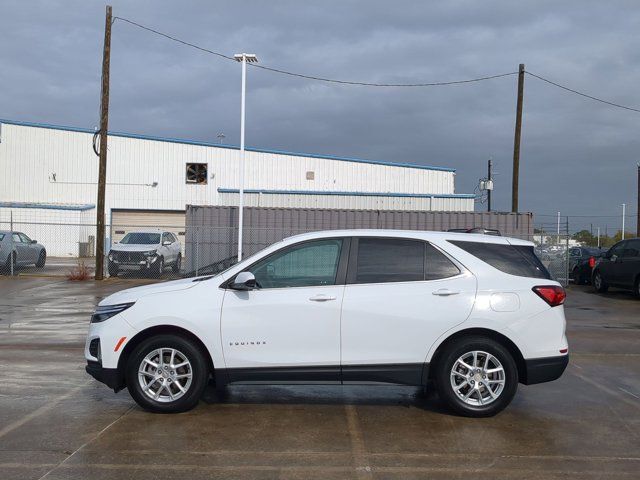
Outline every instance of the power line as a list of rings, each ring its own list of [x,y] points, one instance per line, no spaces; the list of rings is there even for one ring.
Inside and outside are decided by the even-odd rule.
[[[570,88],[557,83],[526,70],[526,73],[538,79],[557,87],[567,91],[584,97],[602,103],[619,108],[636,112],[640,113],[640,109],[619,104],[595,97],[579,91]]]
[[[494,79],[507,76],[515,75],[519,72],[510,72],[462,80],[438,82],[408,83],[379,83],[352,81],[328,78],[302,74],[253,63],[248,66],[280,74],[312,80],[338,84],[360,86],[383,87],[417,87],[444,86],[471,83]],[[115,16],[114,20],[121,20],[132,25],[170,40],[219,57],[228,60],[236,61],[234,57],[218,52],[211,50],[143,25],[129,19]]]

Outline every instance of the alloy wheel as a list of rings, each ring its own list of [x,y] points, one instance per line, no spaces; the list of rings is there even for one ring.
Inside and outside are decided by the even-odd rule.
[[[451,386],[457,397],[467,405],[476,406],[485,406],[497,400],[505,387],[505,371],[500,361],[493,355],[484,351],[477,350],[462,354],[454,363],[450,375]]]
[[[192,383],[193,371],[190,361],[182,352],[173,348],[158,348],[146,355],[140,364],[138,370],[138,381],[143,393],[150,398],[158,402],[165,403],[172,402],[180,398],[187,393]]]

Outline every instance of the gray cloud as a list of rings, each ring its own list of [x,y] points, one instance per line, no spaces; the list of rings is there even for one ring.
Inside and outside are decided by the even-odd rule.
[[[515,70],[521,61],[533,72],[612,101],[640,106],[637,86],[640,75],[639,10],[635,1],[514,2],[510,1],[398,2],[370,1],[192,1],[117,1],[113,3],[115,13],[225,54],[255,51],[263,64],[307,74],[376,82],[410,82],[452,80]],[[492,155],[497,169],[495,207],[509,210],[516,78],[509,77],[468,85],[414,89],[391,89],[330,85],[249,69],[247,143],[254,146],[456,167],[458,192],[472,192]],[[635,164],[640,159],[639,114],[612,108],[567,94],[532,77],[526,78],[521,177],[521,209],[543,214],[617,215],[620,203],[635,204]],[[73,1],[3,2],[0,18],[0,117],[91,127],[97,122],[104,7],[103,2]],[[239,141],[239,69],[236,64],[185,47],[116,21],[113,32],[111,129],[212,141],[221,130],[230,144]],[[592,223],[614,230],[621,221],[617,218],[573,218],[573,229]]]

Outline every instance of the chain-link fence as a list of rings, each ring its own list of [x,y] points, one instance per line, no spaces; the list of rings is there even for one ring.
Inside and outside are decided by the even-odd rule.
[[[107,236],[105,250],[105,276],[123,278],[171,279],[215,274],[236,263],[238,252],[238,229],[229,227],[214,227],[196,226],[187,228],[178,226],[143,227],[134,225],[106,225]],[[4,237],[0,244],[0,265],[3,274],[26,275],[63,276],[81,279],[94,277],[96,225],[81,224],[58,224],[50,222],[33,223],[22,222],[0,222],[0,235]],[[567,233],[553,235],[538,234],[519,237],[534,242],[536,253],[555,279],[564,285],[568,285],[572,266],[569,253],[575,242]],[[243,234],[243,258],[247,257],[283,239],[307,231],[302,229],[268,227],[262,228],[245,228]]]

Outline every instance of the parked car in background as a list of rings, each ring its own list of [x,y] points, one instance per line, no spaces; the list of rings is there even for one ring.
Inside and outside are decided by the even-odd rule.
[[[108,272],[110,276],[116,276],[123,271],[143,271],[149,273],[161,274],[167,266],[171,266],[174,272],[179,272],[181,267],[181,244],[173,233],[157,229],[145,229],[127,233],[120,242],[114,242],[108,254]]]
[[[597,260],[607,251],[602,249],[593,247],[572,247],[569,251],[569,276],[577,285],[590,284],[592,275]]]
[[[34,265],[39,268],[44,267],[46,262],[46,250],[44,246],[40,244],[35,240],[30,239],[27,235],[21,232],[1,230],[0,233],[0,266],[5,272],[11,270],[11,261],[15,267],[22,266]],[[11,253],[13,248],[13,254]]]
[[[613,246],[603,255],[597,260],[593,272],[592,279],[592,283],[596,291],[600,293],[606,292],[609,287],[614,287],[632,291],[636,296],[640,297],[640,238],[621,240]]]
[[[527,385],[556,380],[568,364],[568,346],[565,334],[564,291],[535,256],[532,242],[497,236],[460,233],[383,230],[346,230],[309,233],[285,239],[216,275],[178,280],[121,291],[102,300],[92,316],[85,348],[87,372],[116,391],[126,388],[142,408],[157,412],[181,412],[196,406],[210,378],[220,390],[228,384],[399,384],[423,387],[433,382],[445,403],[459,414],[477,417],[492,416],[510,404],[520,382]]]

